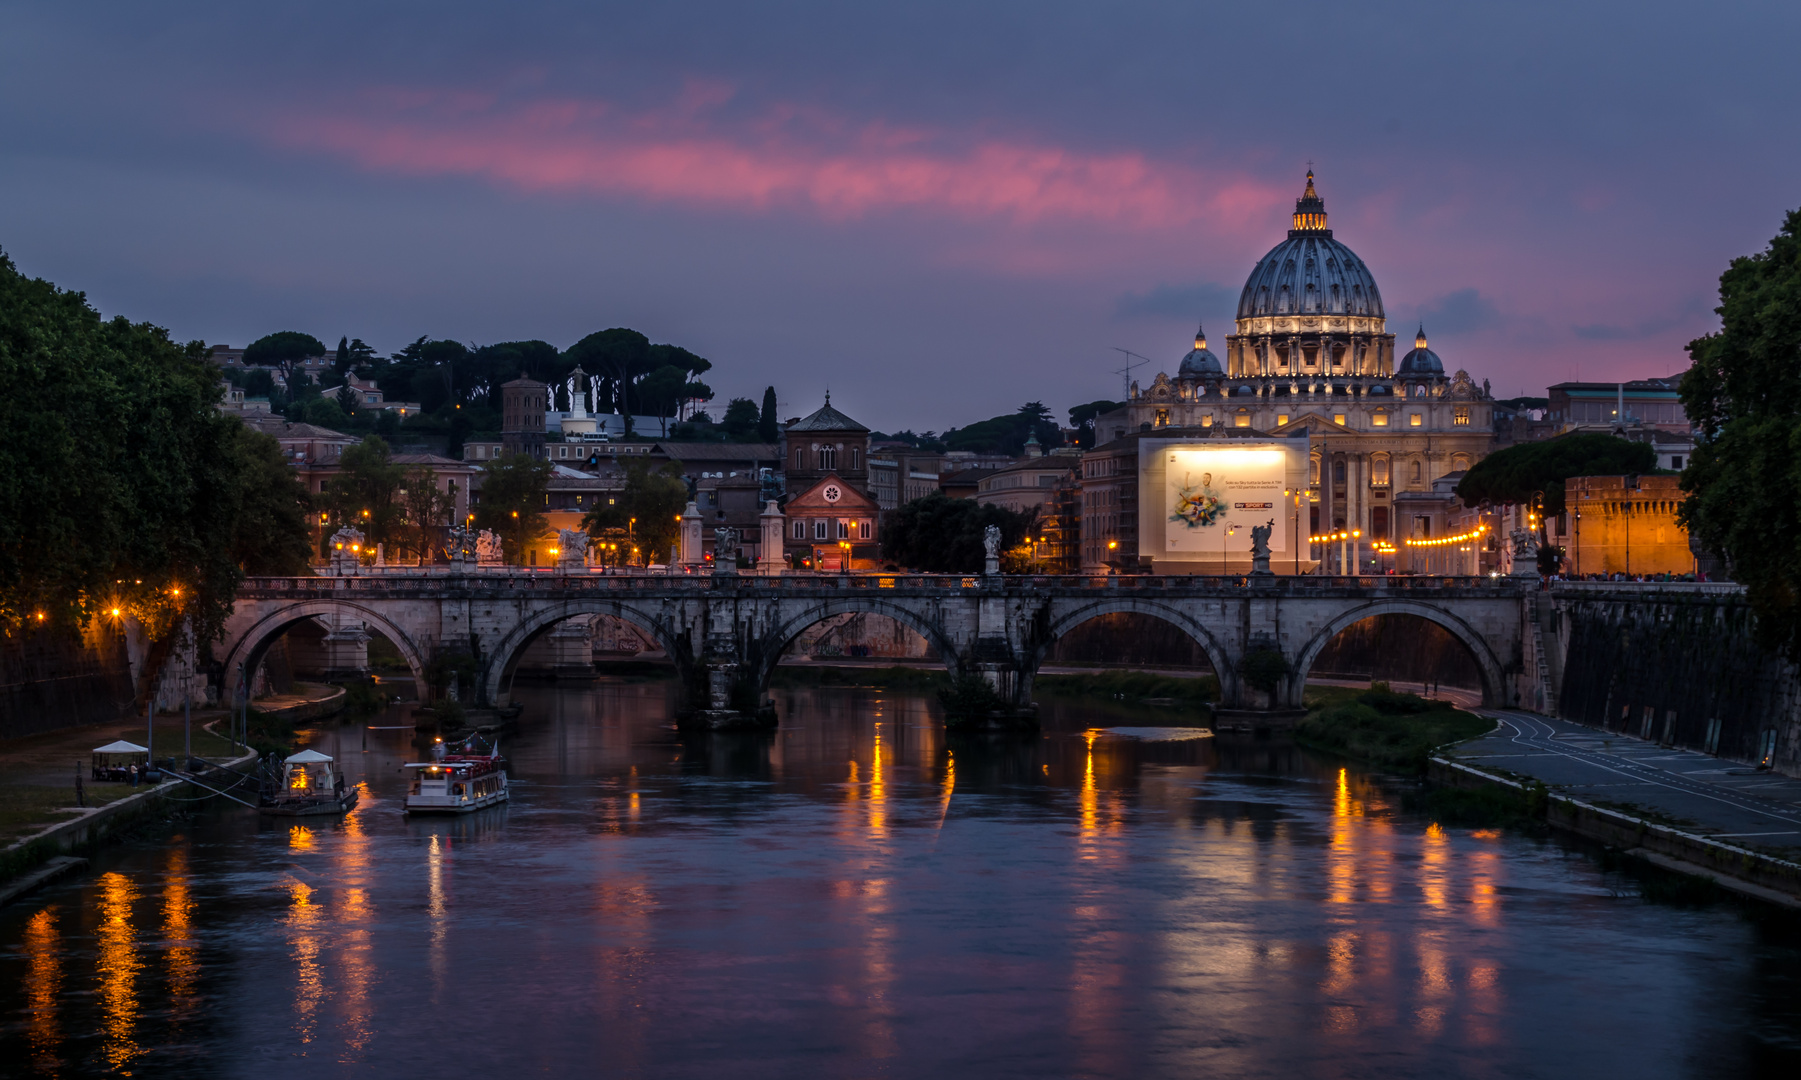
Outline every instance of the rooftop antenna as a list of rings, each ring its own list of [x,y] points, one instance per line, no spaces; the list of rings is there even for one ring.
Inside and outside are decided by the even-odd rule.
[[[1122,374],[1122,399],[1129,400],[1132,369],[1150,363],[1149,359],[1121,347],[1112,347],[1114,351],[1120,352],[1128,358],[1125,366],[1120,369],[1115,369],[1115,373]]]

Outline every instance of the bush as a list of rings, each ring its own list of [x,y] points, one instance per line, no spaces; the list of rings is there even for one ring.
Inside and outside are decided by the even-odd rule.
[[[1289,663],[1279,650],[1263,647],[1249,651],[1241,663],[1240,672],[1249,686],[1272,695],[1290,671]]]
[[[968,726],[982,722],[995,712],[1006,708],[1006,703],[987,681],[978,675],[967,674],[956,677],[949,686],[939,689],[938,698],[946,711],[946,727]]]

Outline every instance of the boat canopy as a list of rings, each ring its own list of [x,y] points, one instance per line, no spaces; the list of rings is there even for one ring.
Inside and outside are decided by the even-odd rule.
[[[285,764],[301,764],[328,763],[334,761],[331,757],[310,749],[291,755],[285,759]]]
[[[148,753],[148,748],[123,740],[119,740],[112,743],[94,749],[92,753],[122,754],[131,753]]]

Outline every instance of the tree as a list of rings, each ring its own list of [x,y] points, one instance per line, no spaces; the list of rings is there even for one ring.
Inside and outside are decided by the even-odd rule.
[[[1071,424],[1077,431],[1077,445],[1085,449],[1091,449],[1096,445],[1095,436],[1095,421],[1098,416],[1122,407],[1124,403],[1106,399],[1101,399],[1073,407],[1068,412]]]
[[[1049,410],[1040,402],[1029,402],[1013,413],[999,416],[945,432],[942,440],[949,449],[1016,455],[1020,454],[1029,438],[1035,437],[1046,450],[1061,444],[1061,434],[1056,424],[1049,419]]]
[[[1000,527],[1003,551],[1017,547],[1026,539],[1036,518],[1034,513],[1009,511],[998,506],[980,504],[970,499],[952,499],[939,491],[901,506],[895,513],[893,521],[882,531],[882,557],[912,570],[940,573],[980,573],[985,565],[984,533],[988,524]]]
[[[777,414],[778,404],[775,389],[771,386],[766,388],[762,401],[757,430],[759,441],[766,443],[775,443],[779,435],[779,420]]]
[[[623,488],[608,505],[595,505],[583,519],[582,527],[597,538],[615,537],[638,548],[641,561],[646,565],[665,559],[679,535],[679,517],[684,511],[688,498],[688,489],[677,464],[671,461],[655,469],[647,462],[635,461],[628,464]]]
[[[746,398],[735,398],[729,402],[723,416],[721,423],[733,441],[742,442],[755,441],[758,437],[758,427],[760,422],[759,411],[756,403]]]
[[[484,468],[474,518],[476,528],[491,530],[501,537],[506,558],[515,564],[523,563],[525,550],[548,531],[548,520],[543,516],[548,480],[552,470],[551,462],[523,454],[510,454],[494,460]]]
[[[365,545],[372,548],[379,544],[395,544],[404,525],[405,513],[397,500],[406,475],[406,467],[392,461],[389,444],[372,434],[344,451],[339,460],[340,474],[329,481],[324,500],[334,526],[350,525],[363,532]]]
[[[635,394],[647,414],[662,417],[673,417],[676,413],[678,404],[684,398],[689,376],[687,372],[672,365],[666,365],[653,372],[640,381]]]
[[[275,438],[239,424],[231,444],[238,480],[231,554],[244,574],[255,576],[291,576],[309,573],[313,552],[310,536],[311,498]]]
[[[291,383],[293,376],[308,358],[323,357],[327,351],[323,343],[311,335],[294,331],[284,331],[264,336],[251,343],[244,351],[243,362],[248,366],[273,367],[281,370],[285,382]]]
[[[404,526],[400,531],[400,548],[428,564],[440,546],[441,530],[450,523],[450,517],[455,509],[455,500],[448,492],[440,490],[437,473],[428,467],[418,467],[406,472],[400,497]]]
[[[153,640],[163,638],[182,617],[190,619],[203,641],[214,635],[229,612],[241,575],[240,528],[246,486],[254,486],[257,463],[240,452],[241,422],[218,412],[218,373],[202,343],[176,346],[162,328],[115,319],[104,322],[81,295],[23,275],[0,253],[0,628],[11,633],[23,627],[79,627],[94,617],[137,617]],[[54,407],[46,407],[45,393],[55,393]]]
[[[1565,512],[1564,481],[1573,476],[1598,475],[1637,475],[1656,470],[1656,452],[1650,444],[1634,442],[1603,433],[1574,433],[1535,443],[1516,444],[1488,455],[1469,470],[1455,491],[1465,504],[1515,505],[1532,503],[1536,495],[1543,494],[1543,514],[1554,515]]]
[[[1727,560],[1734,578],[1745,584],[1760,636],[1767,645],[1801,662],[1801,409],[1801,210],[1791,212],[1765,252],[1735,259],[1720,278],[1720,330],[1688,344],[1693,364],[1682,380],[1679,397],[1700,438],[1681,483],[1686,496],[1678,518],[1705,549]]]

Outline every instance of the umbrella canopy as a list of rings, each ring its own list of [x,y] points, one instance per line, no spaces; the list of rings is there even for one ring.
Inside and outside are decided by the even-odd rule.
[[[129,753],[149,753],[147,748],[124,740],[120,740],[94,749],[92,753],[101,753],[118,754]]]
[[[330,757],[309,749],[290,756],[285,759],[285,763],[292,764],[328,763],[334,760]]]

